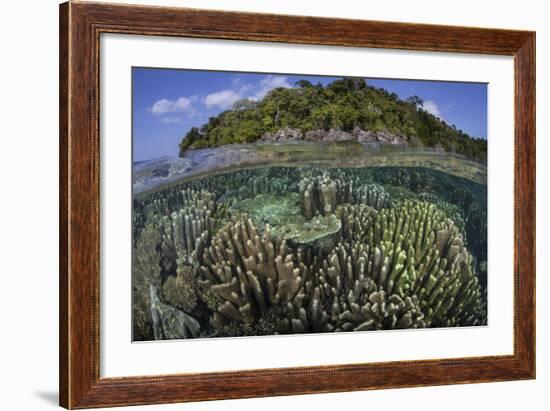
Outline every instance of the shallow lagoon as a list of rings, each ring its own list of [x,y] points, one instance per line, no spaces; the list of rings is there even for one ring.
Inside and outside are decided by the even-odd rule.
[[[134,169],[134,339],[141,340],[375,330],[386,329],[485,325],[487,316],[486,284],[487,262],[487,197],[485,165],[441,151],[355,145],[281,144],[255,144],[189,151],[183,159],[164,159],[138,164]]]

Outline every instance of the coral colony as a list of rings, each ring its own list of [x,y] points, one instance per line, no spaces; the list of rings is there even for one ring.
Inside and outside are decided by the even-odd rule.
[[[134,196],[133,231],[133,336],[136,341],[206,337],[244,336],[486,325],[487,319],[486,280],[486,186],[439,171],[416,167],[362,167],[348,168],[268,166],[207,175]]]

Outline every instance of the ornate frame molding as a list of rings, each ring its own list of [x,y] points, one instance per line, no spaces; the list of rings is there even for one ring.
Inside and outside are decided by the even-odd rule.
[[[60,5],[60,405],[67,408],[83,408],[314,393],[527,379],[535,378],[535,32],[337,19],[199,10],[195,9],[121,5],[72,1]],[[502,356],[311,367],[172,375],[148,377],[100,378],[99,367],[99,120],[99,54],[101,33],[111,33],[295,43],[431,51],[493,54],[513,56],[515,63],[515,237],[514,355]]]

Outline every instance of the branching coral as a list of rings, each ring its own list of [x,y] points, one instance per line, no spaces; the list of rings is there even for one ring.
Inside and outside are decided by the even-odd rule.
[[[387,269],[381,269],[378,279],[378,284],[386,284],[386,290],[400,295],[413,294],[417,295],[429,326],[475,325],[484,321],[482,313],[480,286],[472,266],[472,259],[462,242],[462,236],[456,226],[434,204],[408,201],[399,207],[380,211],[369,238],[369,244],[375,247],[375,258],[378,250],[380,256],[373,261],[373,268],[382,263]]]
[[[243,170],[176,185],[136,200],[138,217],[134,218],[134,338],[139,339],[253,335],[475,325],[486,323],[486,303],[484,290],[478,278],[486,276],[486,263],[477,256],[485,255],[476,248],[485,245],[485,238],[469,239],[476,223],[483,229],[484,209],[469,189],[460,191],[448,181],[426,171],[381,170],[355,169],[297,169],[273,167],[261,170]],[[449,193],[441,196],[415,190],[438,187],[439,182]],[[405,182],[405,186],[385,187],[379,181]],[[470,243],[476,251],[473,258]]]
[[[134,338],[137,340],[149,340],[154,338],[152,326],[152,321],[150,309],[149,290],[149,285],[160,286],[161,280],[160,254],[159,249],[161,238],[160,232],[154,224],[147,224],[143,230],[133,253],[133,296],[132,301]]]
[[[302,213],[306,219],[311,219],[314,215],[319,214],[326,216],[335,212],[337,206],[344,203],[355,204],[361,204],[368,205],[377,209],[385,208],[391,205],[390,197],[387,191],[381,186],[377,184],[373,184],[357,185],[356,180],[347,178],[333,178],[327,173],[311,177],[305,177],[299,182],[300,202],[302,209]]]
[[[216,219],[211,216],[217,209],[210,193],[203,191],[183,190],[179,192],[181,209],[168,215],[157,214],[169,210],[166,200],[156,198],[148,208],[149,215],[137,241],[134,253],[134,292],[133,305],[134,337],[139,340],[152,339],[151,296],[149,285],[160,290],[168,302],[177,307],[190,311],[197,305],[192,269],[185,264],[191,264],[195,261],[197,252],[202,252],[202,248],[208,239],[209,232],[214,229]]]
[[[312,273],[311,279],[306,282],[300,298],[288,304],[286,312],[293,332],[330,331],[359,331],[381,329],[425,327],[423,316],[415,296],[402,296],[388,292],[387,287],[374,279],[373,275],[380,277],[380,272],[385,269],[381,264],[373,267],[374,254],[369,252],[369,246],[358,244],[352,246],[348,243],[341,243],[333,251]]]
[[[301,180],[299,184],[300,202],[302,209],[302,213],[306,219],[311,219],[315,214],[319,213],[324,216],[334,213],[337,205],[346,202],[350,202],[351,198],[351,193],[349,183],[338,179],[332,179],[326,172],[322,175],[313,177],[306,177]]]
[[[197,252],[200,252],[206,243],[208,237],[208,233],[212,231],[214,224],[210,211],[205,209],[196,210],[187,208],[163,217],[161,225],[162,233],[162,242],[161,247],[163,262],[162,266],[166,272],[175,272],[178,261],[193,262]]]
[[[358,204],[362,204],[370,206],[377,209],[387,208],[391,206],[391,202],[389,193],[385,190],[383,186],[374,183],[358,186],[352,193],[353,203]]]
[[[209,238],[210,233],[215,229],[217,222],[215,215],[219,210],[208,191],[182,190],[180,194],[182,198],[182,208],[167,215],[160,215],[154,214],[150,218],[160,230],[162,238],[160,245],[161,262],[160,264],[165,275],[175,275],[179,264],[193,264],[196,260],[197,253],[201,253]]]
[[[452,220],[454,224],[464,236],[466,235],[465,227],[465,223],[463,213],[457,205],[448,202],[440,199],[438,196],[432,193],[427,193],[423,192],[417,195],[418,199],[435,204],[439,209],[443,211],[446,217]],[[466,236],[464,239],[466,244],[468,242]]]
[[[347,204],[345,205],[337,206],[336,214],[340,220],[342,227],[341,234],[344,239],[348,241],[357,241],[361,242],[365,241],[371,229],[377,215],[377,212],[373,208],[363,205],[354,206]]]
[[[271,305],[290,300],[296,295],[302,283],[300,264],[288,252],[285,240],[274,240],[271,235],[270,227],[267,225],[261,237],[251,220],[241,217],[227,224],[212,238],[211,245],[204,251],[200,268],[203,278],[200,283],[205,292],[212,292],[220,302],[216,308],[218,314],[230,320],[251,323],[258,314],[263,312]]]
[[[431,327],[481,324],[485,322],[483,305],[478,281],[472,269],[472,260],[463,245],[460,233],[443,212],[430,203],[406,202],[400,207],[381,211],[373,217],[372,210],[355,206],[341,207],[338,212],[342,219],[354,224],[343,223],[343,236],[346,241],[338,245],[318,267],[311,268],[311,279],[306,282],[297,299],[288,305],[286,312],[290,321],[287,332],[363,330],[373,329]],[[364,223],[355,224],[358,219]]]

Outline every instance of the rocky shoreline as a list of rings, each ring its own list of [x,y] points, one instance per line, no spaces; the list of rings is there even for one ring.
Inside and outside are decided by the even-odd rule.
[[[305,133],[298,129],[286,127],[281,129],[274,133],[264,133],[260,141],[267,142],[285,142],[302,140],[306,141],[326,143],[331,142],[355,142],[363,144],[369,144],[373,143],[394,145],[409,146],[409,140],[406,136],[393,134],[386,131],[374,131],[366,130],[356,127],[350,132],[334,129],[325,130],[319,129],[306,131]]]

